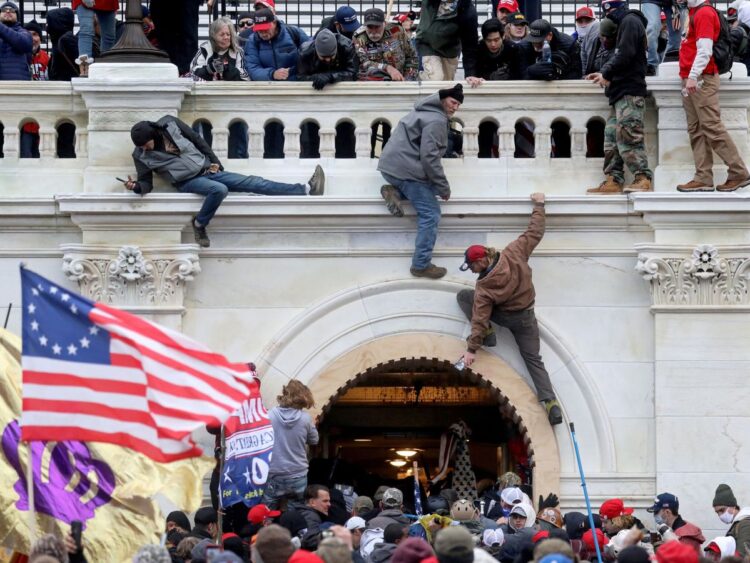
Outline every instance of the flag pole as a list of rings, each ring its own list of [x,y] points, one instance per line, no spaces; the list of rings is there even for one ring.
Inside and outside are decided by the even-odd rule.
[[[223,535],[223,510],[221,494],[221,484],[223,475],[225,458],[225,427],[223,423],[220,428],[220,446],[219,469],[219,486],[217,490],[219,495],[218,504],[219,508],[217,518],[218,536],[219,540]]]
[[[11,303],[9,303],[5,319],[3,329],[6,329],[8,325],[9,319],[9,318],[13,304]]]
[[[33,441],[27,442],[28,454],[28,460],[26,470],[26,475],[27,495],[29,506],[28,515],[29,513],[29,524],[30,546],[34,543],[37,537],[34,490],[33,475]]]

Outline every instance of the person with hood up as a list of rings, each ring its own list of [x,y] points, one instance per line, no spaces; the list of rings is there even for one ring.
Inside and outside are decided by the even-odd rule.
[[[0,4],[0,80],[32,80],[29,68],[29,60],[31,56],[33,47],[32,36],[19,21],[19,8],[12,2],[7,1]]]
[[[710,541],[703,550],[703,556],[713,561],[719,562],[726,557],[732,557],[737,556],[736,541],[730,536],[719,536]]]
[[[446,268],[435,266],[431,261],[441,215],[440,206],[435,197],[446,201],[450,200],[451,188],[442,166],[441,159],[448,145],[448,131],[449,121],[458,110],[464,100],[463,86],[457,83],[453,88],[441,90],[415,103],[413,111],[399,121],[383,151],[378,163],[378,169],[388,184],[381,186],[381,194],[390,213],[397,217],[403,217],[402,199],[409,199],[417,214],[417,234],[410,272],[413,276],[434,279],[442,278],[447,272]]]
[[[263,501],[272,510],[278,508],[281,497],[295,496],[301,498],[307,486],[307,475],[308,469],[307,446],[318,445],[319,436],[311,417],[305,410],[314,407],[314,400],[310,389],[298,380],[292,380],[283,387],[281,393],[277,398],[278,405],[270,410],[268,414],[274,430],[274,446]]]
[[[730,524],[730,527],[726,535],[732,537],[736,542],[736,548],[741,557],[745,557],[750,555],[750,507],[740,509],[738,502],[729,486],[725,484],[721,484],[717,487],[713,501],[713,507],[716,514],[723,524]]]
[[[688,545],[691,545],[699,555],[705,539],[700,528],[693,524],[685,521],[678,513],[679,507],[679,501],[677,497],[669,493],[661,493],[654,500],[654,505],[646,510],[653,514],[657,529],[664,540],[676,539]]]
[[[370,563],[389,563],[394,553],[398,546],[407,536],[408,528],[402,524],[396,523],[391,523],[386,526],[383,533],[383,541],[375,544],[369,558]]]
[[[530,548],[533,544],[533,537],[537,531],[535,528],[536,516],[536,512],[530,504],[524,502],[514,505],[508,518],[508,523],[500,525],[499,529],[503,532],[505,541],[500,552],[500,560],[504,561],[508,559],[512,560],[524,550]]]
[[[638,10],[629,10],[626,0],[603,0],[602,8],[607,17],[618,25],[615,53],[604,65],[600,72],[589,74],[586,78],[603,87],[611,108],[605,131],[605,147],[604,172],[606,179],[597,187],[586,190],[590,194],[610,194],[652,191],[653,174],[649,167],[645,146],[644,119],[647,92],[646,79],[646,19]],[[624,171],[626,165],[635,178],[631,184],[624,186]]]
[[[77,69],[73,63],[74,58],[66,61],[67,54],[61,51],[60,40],[69,33],[73,37],[73,32],[75,20],[74,12],[69,8],[56,8],[48,11],[46,19],[46,26],[49,42],[51,46],[49,69],[48,67],[49,80],[60,81],[69,81],[72,76],[77,76]]]

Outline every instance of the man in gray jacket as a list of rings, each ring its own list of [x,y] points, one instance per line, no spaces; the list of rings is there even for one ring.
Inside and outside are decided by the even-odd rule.
[[[413,276],[438,279],[446,275],[446,269],[432,264],[431,260],[441,214],[437,196],[448,202],[452,191],[440,161],[447,147],[449,121],[463,102],[464,96],[461,84],[456,84],[453,88],[440,90],[415,104],[413,111],[400,120],[384,149],[377,168],[388,183],[381,188],[381,193],[391,214],[398,217],[403,217],[402,198],[409,200],[417,213],[417,231],[414,254],[410,271]]]
[[[206,197],[199,212],[191,221],[196,241],[201,247],[210,247],[210,241],[206,232],[206,227],[229,191],[274,195],[323,195],[325,179],[322,167],[317,166],[313,175],[306,184],[287,184],[269,180],[256,176],[248,176],[227,172],[206,141],[185,123],[175,117],[167,115],[156,122],[140,121],[131,128],[131,138],[136,147],[132,154],[137,174],[137,181],[129,177],[124,184],[127,189],[144,196],[152,190],[153,172],[162,175],[182,193],[195,193]]]

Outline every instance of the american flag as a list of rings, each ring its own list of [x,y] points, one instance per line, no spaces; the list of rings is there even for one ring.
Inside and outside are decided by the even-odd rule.
[[[423,512],[421,500],[421,489],[419,481],[419,474],[418,463],[414,460],[413,465],[414,496],[414,503],[415,513],[418,517],[422,516]]]
[[[123,311],[86,299],[22,267],[23,402],[22,439],[26,441],[43,440],[55,441],[70,440],[114,443],[135,450],[161,463],[202,455],[201,449],[190,440],[190,433],[205,424],[220,425],[251,394],[254,384],[247,364],[233,363],[180,334]]]

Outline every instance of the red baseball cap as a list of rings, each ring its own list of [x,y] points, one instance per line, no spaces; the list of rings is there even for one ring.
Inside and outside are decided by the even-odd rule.
[[[594,538],[591,529],[589,529],[584,533],[582,537],[582,541],[585,545],[590,553],[595,551]],[[610,542],[601,529],[596,528],[597,540],[600,549],[607,545]]]
[[[281,512],[277,510],[271,510],[264,504],[258,504],[251,508],[247,515],[248,521],[252,524],[260,524],[267,518],[274,518],[280,516]]]
[[[594,12],[592,8],[588,6],[582,6],[577,9],[575,15],[575,20],[583,18],[595,19]]]
[[[510,13],[514,13],[519,11],[519,6],[517,0],[500,0],[498,4],[498,10],[505,10]]]
[[[666,541],[656,552],[656,560],[660,563],[698,563],[699,559],[698,554],[692,546],[684,544],[679,541]]]
[[[609,499],[602,504],[599,510],[599,514],[602,518],[611,519],[623,515],[629,515],[633,513],[633,508],[625,508],[622,500],[616,498],[614,499]]]
[[[543,530],[536,533],[536,534],[532,536],[532,542],[535,544],[544,539],[546,539],[550,538],[550,532],[546,530]]]
[[[487,256],[487,248],[481,245],[471,245],[465,252],[465,259],[464,263],[460,267],[460,271],[465,271],[469,269],[471,263],[479,260],[482,258]]]
[[[663,11],[661,11],[660,16],[660,21],[665,22],[667,18],[665,12]]]
[[[258,9],[257,8],[258,5],[262,5],[270,9],[275,12],[275,1],[273,0],[255,0],[253,4],[254,8]]]

